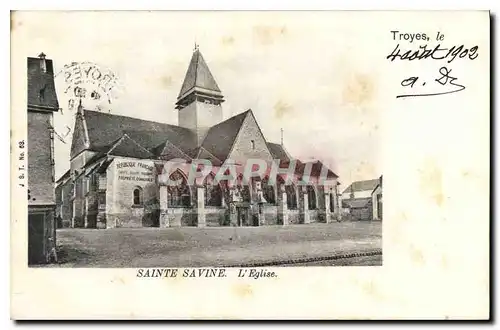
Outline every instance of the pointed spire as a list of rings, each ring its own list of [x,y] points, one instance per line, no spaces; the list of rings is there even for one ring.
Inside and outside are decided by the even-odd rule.
[[[199,49],[199,45],[195,43],[194,51],[180,92],[178,98],[179,100],[190,94],[194,91],[200,91],[218,97],[222,97],[221,91],[206,63]]]

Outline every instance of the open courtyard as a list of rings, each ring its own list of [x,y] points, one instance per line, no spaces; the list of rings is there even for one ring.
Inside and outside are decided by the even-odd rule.
[[[308,258],[324,258],[341,254],[363,253],[382,249],[382,226],[380,222],[343,222],[326,224],[322,223],[302,225],[250,227],[210,227],[202,228],[190,227],[168,228],[120,228],[103,230],[93,229],[61,229],[57,230],[58,263],[48,266],[71,267],[198,267],[233,266],[273,262],[277,263]],[[382,259],[381,254],[369,257],[355,257],[348,259],[301,263],[296,266],[359,265],[381,265]]]

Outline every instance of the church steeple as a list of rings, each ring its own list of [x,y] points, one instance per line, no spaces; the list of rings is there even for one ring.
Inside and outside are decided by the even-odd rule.
[[[224,102],[222,93],[218,85],[208,67],[199,49],[199,45],[195,45],[194,51],[179,94],[176,103],[176,109],[181,109],[192,101],[193,95],[200,96],[210,99],[218,104]]]
[[[177,98],[176,107],[179,111],[178,116],[179,125],[194,131],[197,136],[198,145],[201,145],[208,129],[222,121],[222,107],[221,105],[224,101],[222,93],[218,85],[208,67],[197,45],[196,44],[179,94]]]

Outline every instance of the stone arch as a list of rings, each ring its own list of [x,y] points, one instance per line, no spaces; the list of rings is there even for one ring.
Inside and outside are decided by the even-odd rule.
[[[174,185],[168,185],[168,203],[169,207],[191,207],[192,202],[192,195],[191,190],[187,183],[187,178],[185,174],[181,170],[177,169],[177,170],[170,174],[169,179],[175,181],[180,180],[180,184]]]

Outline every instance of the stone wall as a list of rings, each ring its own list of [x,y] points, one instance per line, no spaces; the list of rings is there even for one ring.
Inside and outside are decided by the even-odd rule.
[[[140,160],[121,157],[116,157],[109,166],[106,173],[106,184],[107,188],[106,201],[106,208],[107,228],[120,227],[143,227],[143,223],[145,219],[145,205],[151,203],[159,198],[158,187],[156,183],[156,169],[152,160]],[[139,189],[142,199],[140,204],[134,205],[134,189]]]
[[[28,139],[26,156],[28,164],[28,186],[30,198],[27,205],[55,205],[55,186],[52,149],[53,143],[53,139],[51,135],[52,119],[52,112],[40,112],[28,111]]]

